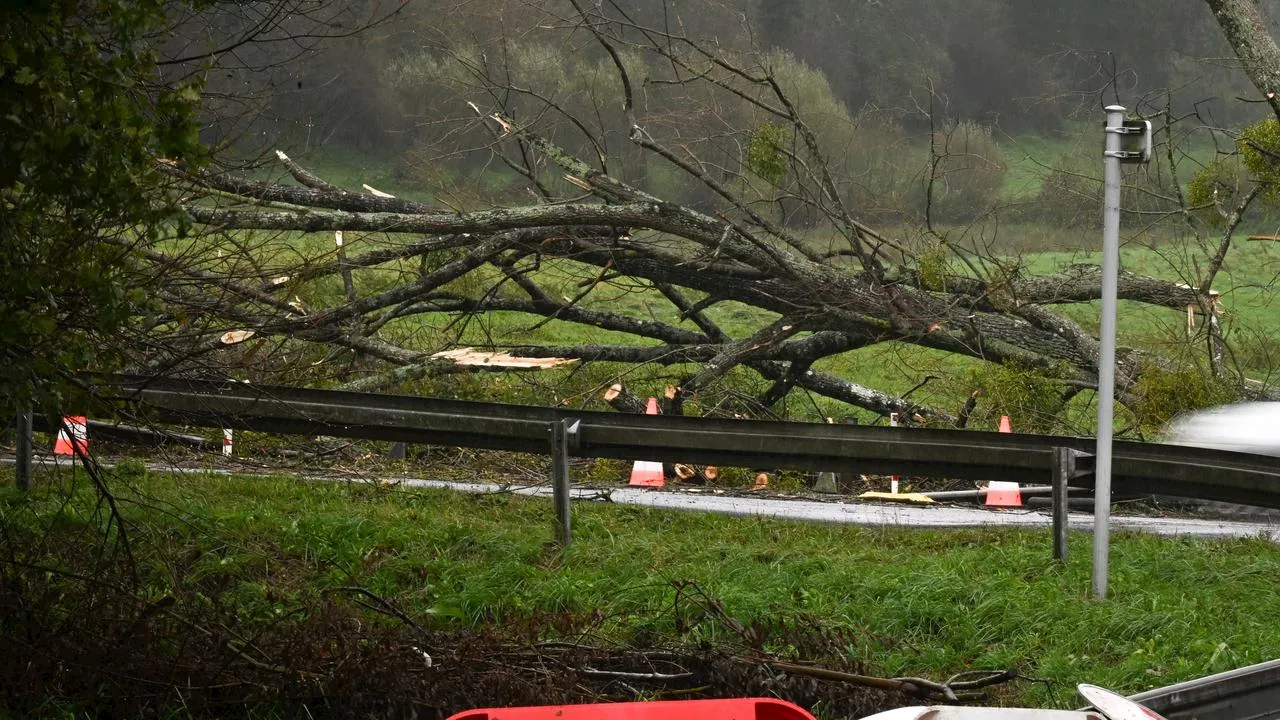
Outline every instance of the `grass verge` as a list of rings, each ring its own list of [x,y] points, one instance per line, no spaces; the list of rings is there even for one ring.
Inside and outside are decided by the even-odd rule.
[[[1074,682],[1093,682],[1128,693],[1279,656],[1280,638],[1271,627],[1280,605],[1280,549],[1262,540],[1198,541],[1121,534],[1114,539],[1110,600],[1089,601],[1089,537],[1073,536],[1067,564],[1050,561],[1048,533],[986,530],[944,531],[842,527],[584,504],[575,507],[575,544],[565,552],[550,545],[552,510],[548,502],[503,495],[480,497],[375,485],[214,476],[153,476],[128,465],[111,480],[133,552],[131,562],[120,552],[122,536],[107,526],[104,507],[85,479],[44,478],[38,490],[24,497],[7,481],[0,489],[0,522],[6,547],[0,595],[9,606],[0,625],[10,642],[36,629],[51,634],[37,654],[57,651],[57,627],[73,627],[76,614],[103,607],[87,578],[129,586],[131,611],[119,615],[138,627],[150,614],[182,612],[195,627],[214,628],[246,657],[284,628],[309,627],[334,654],[360,628],[401,624],[369,610],[385,600],[416,627],[436,632],[464,632],[623,647],[709,647],[855,667],[880,676],[918,675],[940,679],[964,670],[1012,668],[1044,682],[1019,682],[1000,702],[1070,708]],[[181,657],[183,643],[172,637],[136,632],[158,657]],[[50,681],[41,688],[55,708],[71,707],[86,700]],[[340,623],[332,620],[334,597],[367,592],[363,610],[346,601]],[[179,697],[166,693],[154,706],[184,717]],[[9,703],[29,710],[40,705],[9,686]],[[826,637],[820,653],[796,638]],[[128,626],[102,628],[104,636],[132,632]],[[22,608],[40,607],[41,613],[23,620]]]

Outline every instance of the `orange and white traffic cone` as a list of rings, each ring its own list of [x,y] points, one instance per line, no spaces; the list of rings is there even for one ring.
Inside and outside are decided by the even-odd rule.
[[[1023,507],[1020,491],[1020,486],[1017,482],[999,481],[988,482],[985,505],[991,507]],[[1010,417],[1002,414],[999,426],[999,433],[1012,433]]]
[[[87,418],[84,416],[68,416],[63,418],[63,422],[57,434],[53,451],[55,455],[74,455],[78,453],[88,455]]]
[[[662,462],[638,460],[634,462],[629,481],[629,486],[665,487],[665,480]],[[658,405],[656,397],[649,397],[646,409],[646,415],[659,415]]]

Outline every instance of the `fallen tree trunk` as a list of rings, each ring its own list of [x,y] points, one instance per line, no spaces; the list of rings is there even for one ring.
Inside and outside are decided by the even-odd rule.
[[[1011,366],[1067,388],[1095,388],[1099,345],[1092,332],[1054,308],[1098,299],[1101,275],[1094,265],[1072,265],[1040,275],[995,251],[983,256],[931,235],[904,242],[868,227],[841,187],[857,181],[835,176],[812,128],[767,68],[746,68],[721,57],[689,83],[708,83],[778,122],[787,141],[776,148],[781,171],[764,196],[750,177],[755,169],[730,161],[714,172],[699,152],[741,159],[742,137],[690,145],[676,134],[671,145],[644,127],[628,90],[624,134],[648,159],[677,174],[713,202],[675,203],[618,179],[647,174],[621,169],[593,138],[594,160],[584,160],[534,127],[504,111],[471,106],[499,159],[526,181],[537,201],[519,206],[480,205],[454,210],[338,187],[280,156],[302,188],[172,170],[192,199],[185,207],[189,222],[209,233],[237,230],[345,233],[386,240],[364,252],[327,253],[287,265],[262,263],[263,252],[246,252],[239,265],[209,258],[179,259],[145,248],[137,254],[167,273],[157,292],[173,318],[214,318],[198,335],[176,322],[157,322],[154,342],[173,364],[243,352],[217,343],[218,331],[253,332],[254,340],[320,346],[330,355],[368,360],[370,374],[348,387],[376,389],[452,371],[428,360],[440,348],[471,343],[480,325],[489,350],[505,349],[512,357],[677,367],[676,395],[660,403],[668,414],[680,414],[690,401],[759,417],[799,389],[916,425],[967,426],[976,396],[956,416],[935,406],[960,401],[920,392],[918,401],[858,384],[855,371],[833,373],[823,360],[887,342]],[[1204,305],[1234,227],[1230,221],[1207,274],[1188,284],[1125,272],[1119,278],[1119,297],[1159,309]],[[1136,387],[1145,372],[1174,369],[1176,360],[1125,348],[1120,353],[1117,398],[1136,408]],[[769,194],[803,205],[816,221],[810,237],[763,209]],[[684,67],[675,46],[629,39],[627,47]],[[476,320],[482,316],[511,317],[516,312],[534,319],[523,332]],[[618,411],[642,413],[645,402],[622,390],[605,400]],[[741,367],[767,382],[744,401]],[[554,323],[572,323],[588,333],[536,333]],[[1224,375],[1225,348],[1213,344],[1213,367]],[[610,48],[605,23],[583,25]],[[340,301],[320,290],[319,282],[344,288]],[[617,289],[644,300],[618,303]],[[572,125],[589,136],[588,124],[578,119]],[[615,68],[625,78],[625,64],[617,54]],[[685,46],[701,60],[707,51]],[[922,251],[944,255],[926,262]]]

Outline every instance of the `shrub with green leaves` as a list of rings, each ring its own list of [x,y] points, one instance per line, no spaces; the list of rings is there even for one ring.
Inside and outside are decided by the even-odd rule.
[[[0,280],[0,360],[7,370],[0,379],[0,406],[33,399],[57,405],[71,373],[90,367],[102,369],[119,337],[116,333],[145,300],[140,284],[131,280],[130,246],[156,240],[176,218],[163,191],[157,156],[197,167],[206,156],[197,139],[198,88],[192,85],[166,86],[159,80],[152,34],[162,27],[169,4],[160,0],[57,0],[8,6],[0,20],[0,95],[4,100],[0,123]]]
[[[1275,194],[1280,180],[1280,163],[1276,162],[1280,154],[1280,121],[1273,117],[1250,126],[1242,131],[1236,143],[1244,166],[1249,172],[1253,181],[1270,185],[1269,193]]]
[[[784,136],[784,131],[782,127],[773,123],[764,123],[753,135],[747,149],[747,166],[754,174],[771,183],[777,183],[787,170],[787,161],[781,150]]]
[[[1230,403],[1238,398],[1237,390],[1227,381],[1214,376],[1206,369],[1191,367],[1171,370],[1148,365],[1143,370],[1133,391],[1139,400],[1132,408],[1141,430],[1151,432],[1157,431],[1176,415],[1183,412]]]
[[[1192,177],[1188,183],[1186,191],[1186,199],[1196,216],[1211,227],[1220,228],[1225,224],[1224,212],[1230,212],[1237,204],[1248,181],[1239,157],[1229,157],[1214,160],[1200,168]]]
[[[969,385],[979,391],[982,398],[980,409],[971,422],[971,427],[995,429],[1002,414],[1010,416],[1016,432],[1052,434],[1061,431],[1061,418],[1064,405],[1064,373],[1049,369],[1027,367],[1014,363],[998,364],[990,363],[978,367],[969,372],[967,380]]]

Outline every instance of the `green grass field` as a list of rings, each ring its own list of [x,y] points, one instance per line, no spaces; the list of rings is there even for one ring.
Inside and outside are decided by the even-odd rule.
[[[551,546],[553,512],[550,502],[500,495],[482,497],[372,485],[211,476],[152,476],[125,469],[110,482],[129,526],[145,599],[173,598],[182,612],[235,612],[238,632],[250,636],[280,622],[301,622],[333,588],[359,586],[393,602],[415,621],[434,628],[537,628],[546,637],[658,645],[707,642],[731,645],[741,640],[725,623],[676,598],[676,588],[692,582],[740,622],[765,628],[764,648],[780,657],[794,657],[782,627],[814,626],[840,639],[843,653],[875,674],[941,677],[964,670],[1014,668],[1027,677],[1004,702],[1072,708],[1074,682],[1096,683],[1129,693],[1280,656],[1280,636],[1272,629],[1280,604],[1280,549],[1262,540],[1209,541],[1164,539],[1123,533],[1113,539],[1110,598],[1100,603],[1089,599],[1089,537],[1073,535],[1069,563],[1052,562],[1048,532],[873,529],[585,504],[575,506],[575,543],[564,553]],[[11,471],[0,487],[0,519],[21,563],[56,568],[65,564],[62,545],[35,540],[51,532],[64,541],[92,547],[102,508],[83,478],[67,500],[67,480],[44,479],[29,497],[14,491]]]

